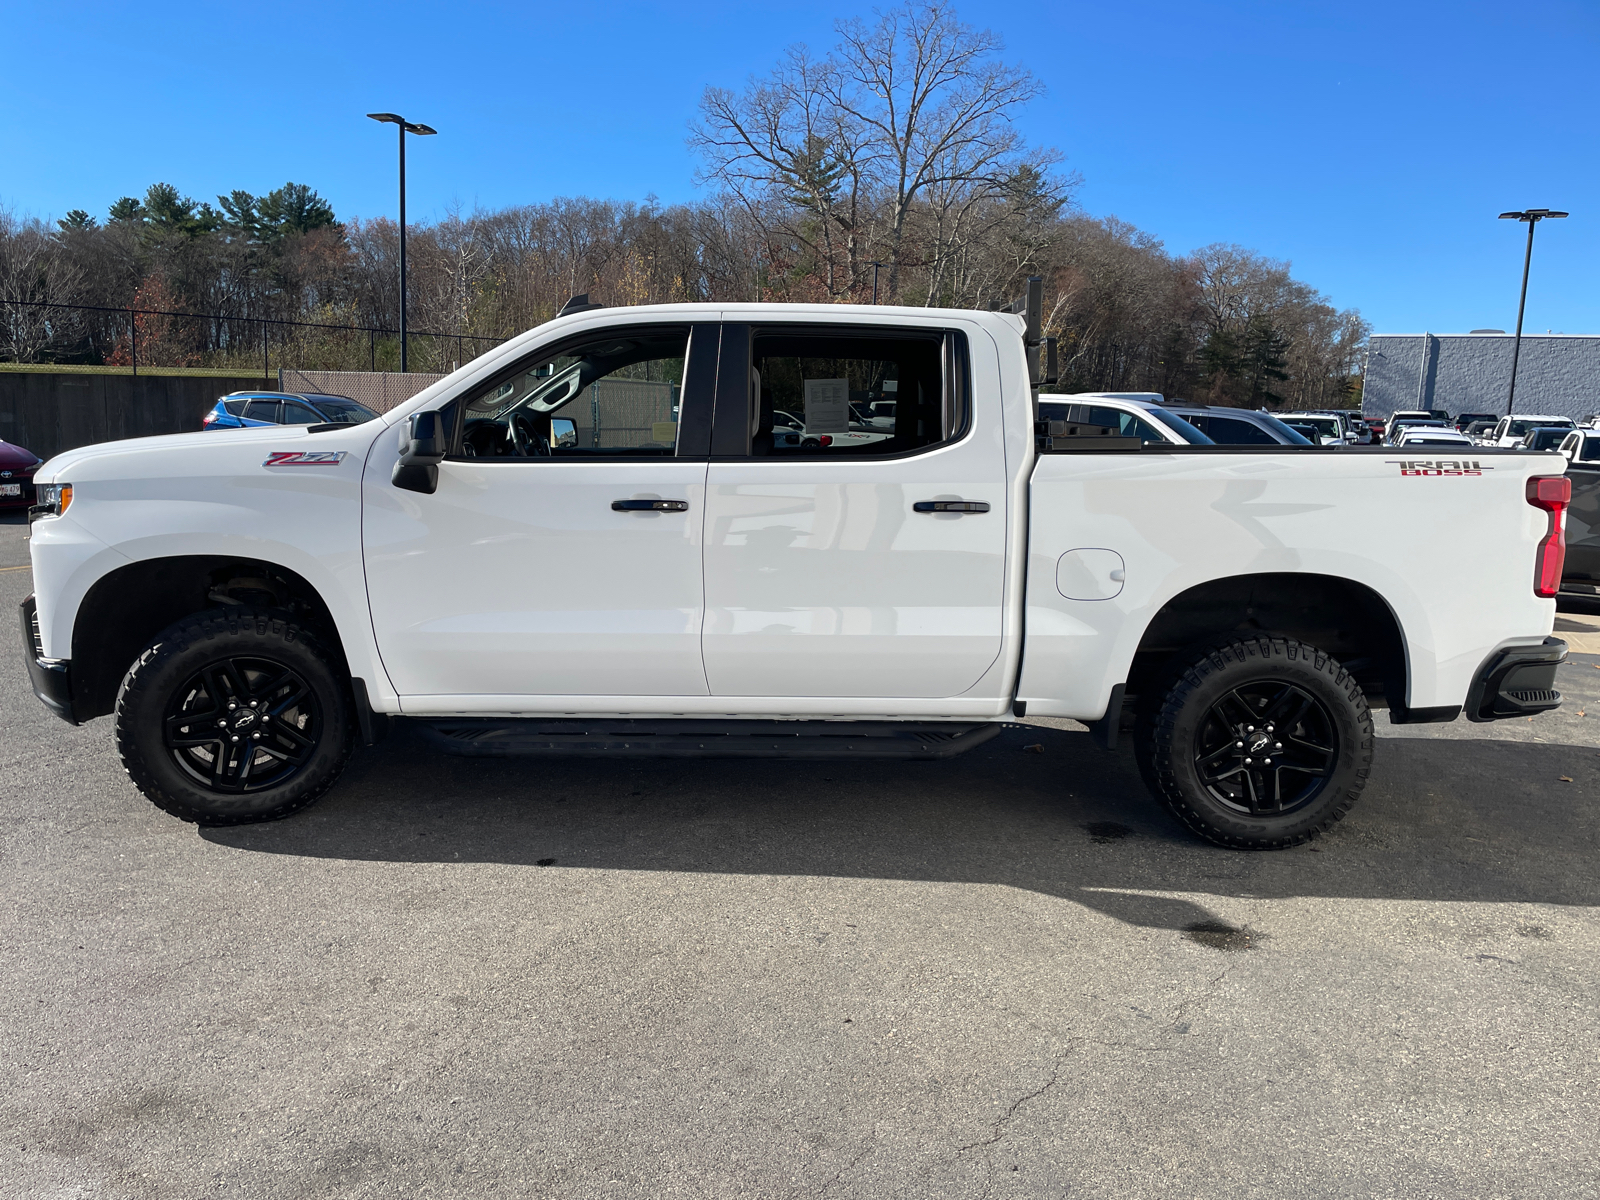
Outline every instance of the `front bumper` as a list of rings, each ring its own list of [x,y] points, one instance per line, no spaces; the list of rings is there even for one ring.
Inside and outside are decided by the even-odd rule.
[[[1554,686],[1556,670],[1567,656],[1567,643],[1549,636],[1541,646],[1511,648],[1497,652],[1481,668],[1468,695],[1465,711],[1470,721],[1480,722],[1529,716],[1559,707],[1562,698]]]
[[[36,501],[36,491],[32,476],[16,476],[0,479],[0,485],[19,485],[19,493],[15,495],[0,495],[0,509],[6,510],[31,507]]]
[[[72,701],[69,660],[44,658],[37,622],[37,606],[34,595],[29,594],[19,606],[22,628],[24,657],[31,685],[35,695],[45,706],[72,725],[81,723],[75,717]]]

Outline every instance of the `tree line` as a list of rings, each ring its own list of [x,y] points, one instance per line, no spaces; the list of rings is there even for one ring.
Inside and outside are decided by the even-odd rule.
[[[1043,88],[1027,70],[1005,62],[996,37],[963,24],[949,4],[910,2],[874,18],[839,22],[837,44],[823,56],[797,46],[741,89],[707,88],[689,133],[707,198],[686,204],[580,198],[467,212],[457,209],[407,228],[410,327],[442,335],[411,344],[415,369],[446,368],[498,340],[549,319],[571,295],[584,292],[610,305],[706,301],[872,302],[964,308],[1008,302],[1032,273],[1046,279],[1046,330],[1059,338],[1063,391],[1156,391],[1209,402],[1301,408],[1353,403],[1368,328],[1355,309],[1338,309],[1281,262],[1235,245],[1218,244],[1180,255],[1126,222],[1081,211],[1078,176],[1062,170],[1060,154],[1022,138],[1015,118]],[[237,189],[210,204],[160,183],[113,204],[102,219],[76,209],[54,224],[0,212],[0,357],[21,361],[128,361],[136,338],[139,361],[208,366],[260,361],[263,339],[301,366],[394,366],[393,336],[264,325],[263,320],[388,329],[399,326],[398,227],[388,218],[342,220],[310,186],[291,183],[259,197]],[[216,314],[200,319],[76,312],[5,300]]]

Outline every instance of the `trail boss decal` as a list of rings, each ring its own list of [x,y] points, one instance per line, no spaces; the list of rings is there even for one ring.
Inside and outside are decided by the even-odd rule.
[[[1483,467],[1478,460],[1387,460],[1390,464],[1401,466],[1401,476],[1431,477],[1446,476],[1479,476],[1485,471],[1494,469],[1490,467]]]
[[[320,452],[272,452],[263,463],[263,467],[306,466],[337,466],[346,456],[346,451],[324,451]]]

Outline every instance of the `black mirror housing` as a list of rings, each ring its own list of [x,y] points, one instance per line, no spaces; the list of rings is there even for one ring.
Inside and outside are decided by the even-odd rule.
[[[438,466],[445,456],[447,436],[443,414],[435,410],[414,413],[409,419],[399,458],[392,473],[393,486],[426,494],[432,494],[437,490]]]

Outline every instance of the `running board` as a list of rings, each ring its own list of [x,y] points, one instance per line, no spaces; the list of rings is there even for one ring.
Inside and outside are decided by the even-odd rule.
[[[428,741],[449,754],[478,757],[539,756],[745,757],[834,759],[853,758],[941,759],[953,757],[999,734],[1002,723],[907,722],[889,721],[864,722],[803,720],[585,719],[430,718],[414,720]]]

